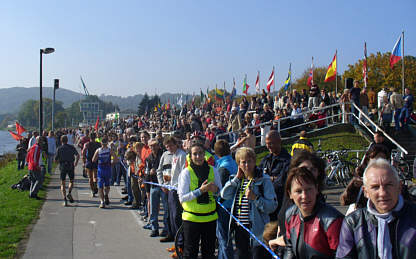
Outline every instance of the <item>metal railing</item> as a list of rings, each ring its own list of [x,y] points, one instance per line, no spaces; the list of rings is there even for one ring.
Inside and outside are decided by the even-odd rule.
[[[276,127],[278,132],[282,132],[305,126],[322,121],[325,121],[325,126],[314,130],[311,132],[321,130],[340,124],[341,123],[335,122],[334,118],[339,118],[341,115],[341,122],[344,123],[344,114],[345,112],[340,102],[336,104],[333,104],[328,106],[322,107],[316,107],[311,110],[308,110],[293,116],[291,115],[287,117],[281,118],[279,119],[261,123],[253,126],[244,127],[244,129],[248,128],[253,129],[266,126],[270,126],[274,123],[277,123]],[[312,120],[308,120],[305,122],[291,126],[282,128],[281,125],[285,123],[288,120],[292,120],[294,116],[298,118],[298,117],[302,117],[305,121],[305,117],[307,120],[310,115],[318,112],[322,110],[327,110],[327,111],[331,110],[331,115],[327,115],[323,118]],[[234,141],[229,143],[231,145],[235,144],[237,140],[228,136],[232,135],[230,134],[237,135],[241,130],[237,131],[232,131],[223,133],[216,136],[217,140],[222,137],[227,136]],[[294,136],[290,137],[286,137],[282,139],[289,139],[298,136]],[[262,136],[261,134],[256,136],[256,138],[261,138]],[[334,110],[340,111],[335,114]],[[332,119],[332,123],[328,122]],[[339,109],[333,109],[337,107]],[[251,110],[247,112],[252,112]]]
[[[405,154],[408,154],[408,151],[405,149],[398,143],[380,127],[368,117],[368,115],[363,112],[355,103],[351,102],[351,103],[358,112],[358,116],[354,113],[350,112],[349,114],[356,118],[359,123],[364,127],[374,136],[375,132],[378,131],[383,133],[385,137],[391,141],[392,143],[396,145],[400,153],[400,156],[403,158]],[[371,124],[373,128],[370,127],[366,125],[366,121],[367,122]],[[365,119],[364,121],[362,118],[363,116]]]

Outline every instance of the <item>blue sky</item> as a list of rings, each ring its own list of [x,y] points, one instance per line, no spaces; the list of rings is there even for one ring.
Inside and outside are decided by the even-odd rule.
[[[312,55],[316,66],[328,66],[337,48],[339,72],[343,72],[348,64],[353,64],[363,56],[363,45],[366,40],[369,53],[391,51],[401,31],[405,30],[405,54],[416,56],[416,1],[377,1],[280,1],[276,0],[206,1],[189,0],[115,1],[78,0],[70,1],[2,1],[0,5],[1,56],[0,69],[0,88],[20,86],[31,87],[39,85],[39,48],[54,47],[57,52],[44,56],[44,86],[52,86],[54,77],[61,79],[61,87],[80,92],[80,75],[82,75],[91,94],[106,94],[127,96],[146,92],[150,94],[169,92],[191,93],[217,85],[222,87],[225,80],[227,89],[231,90],[233,77],[236,78],[238,93],[242,91],[242,81],[246,73],[251,86],[249,93],[254,93],[254,82],[259,69],[261,78],[261,85],[263,89],[274,65],[276,69],[276,88],[280,87],[286,78],[290,61],[294,79],[310,66]]]

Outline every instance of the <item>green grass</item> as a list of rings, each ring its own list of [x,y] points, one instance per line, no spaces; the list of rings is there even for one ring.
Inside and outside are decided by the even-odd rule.
[[[16,254],[19,242],[27,235],[28,226],[38,218],[39,212],[44,200],[29,199],[28,195],[28,191],[23,192],[16,190],[12,190],[10,187],[21,179],[27,173],[27,169],[23,170],[17,171],[17,161],[9,161],[7,164],[0,168],[0,258],[14,258]],[[38,195],[43,198],[44,198],[46,194],[42,187]],[[50,179],[48,174],[45,178],[44,186],[46,186]]]
[[[323,135],[308,138],[314,146],[315,150],[318,148],[318,144],[320,139],[322,151],[331,150],[339,150],[343,148],[354,150],[366,150],[369,144],[367,140],[356,133],[350,132],[344,132],[334,132],[327,134],[321,134]],[[259,164],[262,159],[268,154],[268,151],[257,154],[257,164]],[[284,148],[290,153],[292,144],[296,140],[293,140],[290,142],[282,144]],[[357,153],[350,153],[349,157],[355,157]],[[362,157],[363,153],[360,153],[360,157]]]

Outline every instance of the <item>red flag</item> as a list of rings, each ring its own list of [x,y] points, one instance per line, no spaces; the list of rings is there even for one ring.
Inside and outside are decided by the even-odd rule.
[[[17,134],[20,135],[24,132],[26,131],[25,128],[16,121],[15,123],[16,125]]]
[[[19,141],[19,140],[23,138],[24,137],[19,134],[17,134],[9,130],[9,132],[15,140]]]
[[[97,116],[97,118],[94,129],[96,130],[94,131],[98,131],[99,123],[99,116]]]
[[[170,110],[170,100],[168,100],[167,109],[168,110]]]
[[[270,92],[270,89],[271,87],[274,83],[274,66],[271,74],[267,83],[267,91]]]

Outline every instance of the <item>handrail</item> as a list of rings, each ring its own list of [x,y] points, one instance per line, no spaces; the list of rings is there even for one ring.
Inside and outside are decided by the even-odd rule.
[[[375,132],[374,132],[368,127],[366,126],[364,121],[360,118],[360,114],[373,126],[379,131],[383,133],[385,137],[389,139],[392,143],[396,145],[401,152],[405,154],[408,154],[408,151],[405,149],[391,137],[375,123],[353,102],[351,102],[351,106],[352,104],[356,110],[357,109],[359,111],[359,115],[357,119],[357,116],[353,113],[351,113],[357,120],[361,122],[366,129],[374,136]]]
[[[292,115],[276,120],[270,120],[272,121],[265,122],[252,126],[244,127],[247,128],[251,128],[249,129],[260,127],[266,125],[274,123],[272,122],[277,122],[278,124],[278,132],[285,130],[294,128],[305,125],[311,124],[311,123],[323,120],[327,120],[329,118],[335,117],[340,114],[339,112],[339,114],[335,115],[328,116],[324,118],[315,120],[316,121],[310,121],[301,125],[300,124],[298,125],[287,128],[285,128],[282,130],[280,128],[280,122],[286,120],[291,119]],[[324,110],[335,107],[341,105],[341,103],[338,103],[330,105],[323,107],[315,107],[311,110],[308,110],[298,114],[295,115],[298,117],[303,116],[308,114],[322,110]],[[237,133],[232,131],[231,131],[229,132],[221,133],[216,136],[217,138],[223,136],[228,135],[232,133]]]

